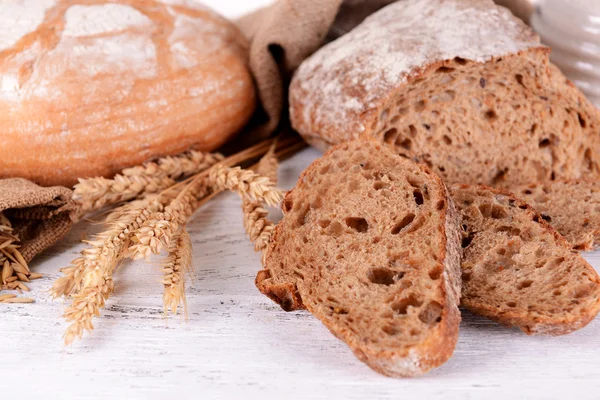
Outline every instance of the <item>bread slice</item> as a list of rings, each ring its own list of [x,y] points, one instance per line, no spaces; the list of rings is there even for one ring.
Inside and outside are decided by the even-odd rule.
[[[306,308],[322,321],[334,335],[347,343],[358,358],[380,373],[391,376],[412,376],[421,374],[444,363],[452,355],[457,339],[460,317],[458,306],[460,294],[460,239],[457,213],[442,181],[426,168],[396,155],[388,146],[369,140],[358,140],[335,147],[305,170],[294,189],[287,194],[283,202],[284,218],[277,226],[266,257],[265,268],[257,274],[256,283],[259,290],[287,310]]]
[[[528,334],[562,335],[584,327],[600,312],[600,279],[597,273],[566,240],[551,227],[532,207],[508,192],[483,186],[456,185],[450,188],[457,207],[461,211],[464,234],[462,245],[464,252],[462,267],[463,288],[461,304],[471,311],[504,324],[515,326]]]
[[[600,245],[600,180],[575,180],[573,181],[552,181],[520,186],[513,188],[514,193],[540,212],[543,219],[549,223],[572,244],[574,249],[582,251],[589,251]]]
[[[448,183],[484,184],[509,188],[513,185],[556,179],[600,178],[600,112],[549,61],[549,49],[541,44],[532,30],[508,11],[489,0],[407,0],[393,3],[372,15],[350,33],[320,49],[300,66],[290,87],[290,115],[293,126],[312,144],[323,149],[365,134],[394,146],[397,152],[427,165]]]

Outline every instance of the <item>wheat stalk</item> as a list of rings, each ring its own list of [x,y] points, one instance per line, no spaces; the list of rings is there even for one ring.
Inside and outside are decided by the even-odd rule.
[[[192,264],[192,249],[191,240],[187,231],[183,227],[179,232],[174,235],[168,249],[169,253],[165,264],[163,267],[163,283],[164,287],[163,304],[165,315],[170,311],[175,315],[180,305],[182,305],[186,319],[187,319],[187,304],[185,294],[185,273],[191,272]]]
[[[178,179],[196,174],[223,160],[223,155],[216,153],[205,153],[194,151],[190,151],[178,156],[172,157],[164,157],[155,162],[148,162],[142,165],[125,169],[112,179],[108,179],[100,177],[84,179],[80,179],[74,190],[74,199],[81,203],[83,211],[91,211],[109,205],[132,199],[144,194],[159,192],[174,185]]]

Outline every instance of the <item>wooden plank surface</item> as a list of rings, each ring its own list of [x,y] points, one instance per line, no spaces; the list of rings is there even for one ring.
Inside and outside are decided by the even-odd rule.
[[[61,317],[65,304],[61,301],[51,301],[47,292],[60,267],[67,265],[82,248],[79,242],[84,232],[90,233],[98,227],[82,223],[61,243],[34,262],[32,270],[45,274],[44,278],[31,284],[36,303],[21,305],[0,305],[0,335],[3,345],[0,354],[0,398],[21,399],[43,397],[47,399],[157,399],[162,398],[365,399],[425,398],[429,399],[512,398],[544,399],[559,398],[597,399],[600,379],[600,321],[596,320],[583,330],[564,337],[528,337],[516,330],[503,327],[465,312],[458,345],[453,358],[444,366],[421,378],[408,380],[391,379],[378,375],[356,359],[345,345],[336,339],[308,312],[286,313],[256,290],[253,281],[261,263],[243,232],[239,199],[232,195],[222,195],[201,210],[189,226],[194,248],[194,261],[197,277],[188,287],[189,322],[178,317],[164,318],[162,311],[162,287],[156,258],[149,263],[137,262],[124,265],[116,277],[116,291],[95,323],[95,331],[68,349],[63,346],[61,336],[66,326]],[[281,185],[286,189],[293,186],[299,174],[319,153],[309,149],[284,163],[280,172]],[[585,255],[596,268],[600,267],[600,252]]]

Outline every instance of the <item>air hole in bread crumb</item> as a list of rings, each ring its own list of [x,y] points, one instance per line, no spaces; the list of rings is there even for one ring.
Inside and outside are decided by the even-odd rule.
[[[389,186],[388,184],[381,181],[377,181],[373,184],[373,188],[376,190],[380,190]]]
[[[467,236],[463,237],[462,241],[461,246],[463,249],[468,247],[471,243],[475,235],[474,233],[469,233]]]
[[[282,208],[284,212],[289,212],[293,207],[293,201],[290,199],[292,198],[285,198],[282,204]]]
[[[403,315],[407,314],[408,307],[419,307],[423,304],[413,293],[407,297],[397,301],[391,304],[391,309],[399,314]]]
[[[559,290],[555,290],[553,293],[554,296],[558,296],[562,295],[562,291]]]
[[[349,217],[345,219],[345,221],[346,225],[352,229],[360,233],[363,233],[368,231],[369,227],[369,225],[366,219],[358,217]]]
[[[422,192],[419,190],[414,190],[413,192],[413,196],[416,204],[418,205],[422,205],[424,202],[424,200]]]
[[[298,278],[303,280],[304,279],[304,275],[299,271],[298,270],[294,270],[294,273]]]
[[[434,280],[438,280],[441,276],[443,272],[443,268],[442,267],[438,265],[429,271],[429,275],[430,279]]]
[[[512,301],[510,301],[506,303],[507,306],[513,308],[515,308],[517,306],[516,302]]]
[[[393,234],[398,234],[404,229],[411,223],[412,223],[416,216],[412,213],[406,215],[403,219],[394,226],[391,232]]]
[[[578,288],[574,291],[574,293],[573,297],[577,299],[581,298],[586,297],[590,294],[590,288],[587,286],[583,286]]]
[[[452,140],[449,136],[445,135],[443,137],[443,141],[444,141],[446,145],[450,145],[452,144]]]
[[[454,58],[454,62],[455,62],[460,65],[464,65],[468,62],[466,60],[460,57],[456,57]]]
[[[524,88],[525,86],[523,82],[523,75],[519,74],[517,74],[516,73],[515,78],[519,85],[523,86]]]
[[[393,336],[394,336],[400,333],[401,331],[399,328],[393,325],[385,325],[382,329],[382,331],[388,335]]]
[[[321,228],[326,228],[330,225],[331,221],[329,220],[322,220],[318,221],[318,223]]]
[[[396,138],[396,136],[398,132],[396,128],[390,128],[392,129],[388,129],[384,134],[384,142],[390,144],[392,144]]]
[[[411,124],[408,128],[409,129],[409,133],[412,137],[416,137],[417,133],[417,130],[415,126]]]
[[[367,273],[367,277],[372,283],[380,285],[384,285],[388,286],[393,284],[397,281],[394,278],[396,274],[393,270],[383,267],[378,267],[374,268],[370,268]]]
[[[441,316],[443,308],[439,302],[435,301],[430,301],[419,314],[419,318],[424,324],[431,325],[435,323],[439,323],[442,319]]]
[[[506,253],[506,249],[502,248],[498,248],[500,249],[497,249],[496,253],[499,255],[505,255]]]
[[[542,213],[541,216],[541,218],[547,222],[549,222],[549,224],[552,220],[551,216],[550,216],[546,214]]]
[[[542,139],[538,144],[539,148],[543,148],[548,147],[551,143],[550,139],[546,138]]]
[[[310,207],[307,205],[303,207],[303,208],[299,213],[296,219],[296,222],[297,226],[303,226],[307,221],[307,217],[310,211]]]
[[[414,106],[416,112],[419,112],[424,110],[425,106],[425,101],[423,100],[419,100],[421,101],[416,102]]]
[[[437,203],[437,207],[436,205],[437,210],[442,211],[446,206],[446,204],[444,200],[439,200]]]
[[[436,73],[446,73],[453,72],[455,70],[454,68],[442,66],[436,70]]]
[[[578,115],[578,119],[579,123],[582,128],[586,128],[587,123],[586,122],[586,121],[581,114],[582,113],[577,113]]]
[[[401,136],[399,136],[396,141],[395,144],[395,145],[400,147],[406,150],[411,150],[412,146],[412,141],[408,138],[404,138]]]
[[[461,275],[461,279],[463,282],[467,282],[470,281],[471,277],[471,274],[468,272],[463,272]]]
[[[498,116],[494,110],[489,110],[484,113],[485,118],[490,122],[493,122],[497,120],[498,118]]]
[[[518,290],[523,290],[521,289],[529,288],[533,283],[533,281],[531,280],[525,280],[521,282],[520,282],[517,287]]]

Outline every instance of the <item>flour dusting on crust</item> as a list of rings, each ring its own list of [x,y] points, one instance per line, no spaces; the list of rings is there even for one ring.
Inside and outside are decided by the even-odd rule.
[[[46,10],[54,6],[56,0],[24,0],[18,1],[0,2],[0,19],[3,23],[0,23],[0,51],[8,49],[15,45],[24,36],[34,31],[43,22]],[[10,16],[10,18],[1,18],[4,16]]]
[[[69,8],[65,16],[66,22],[66,26],[63,35],[66,36],[78,37],[102,34],[121,31],[131,27],[142,27],[152,24],[151,20],[145,16],[139,11],[129,6],[120,4],[105,4],[101,5],[86,6],[76,5]]]
[[[514,17],[507,9],[495,6],[491,0],[407,0],[393,3],[367,18],[363,23],[346,35],[324,47],[303,63],[295,76],[290,98],[292,118],[296,128],[307,135],[315,131],[327,140],[327,132],[346,130],[355,135],[367,129],[360,121],[361,114],[376,108],[393,89],[406,82],[411,75],[417,74],[429,65],[458,57],[476,62],[483,63],[493,58],[540,46],[539,38],[521,21]],[[303,110],[302,115],[293,115],[296,110]]]

